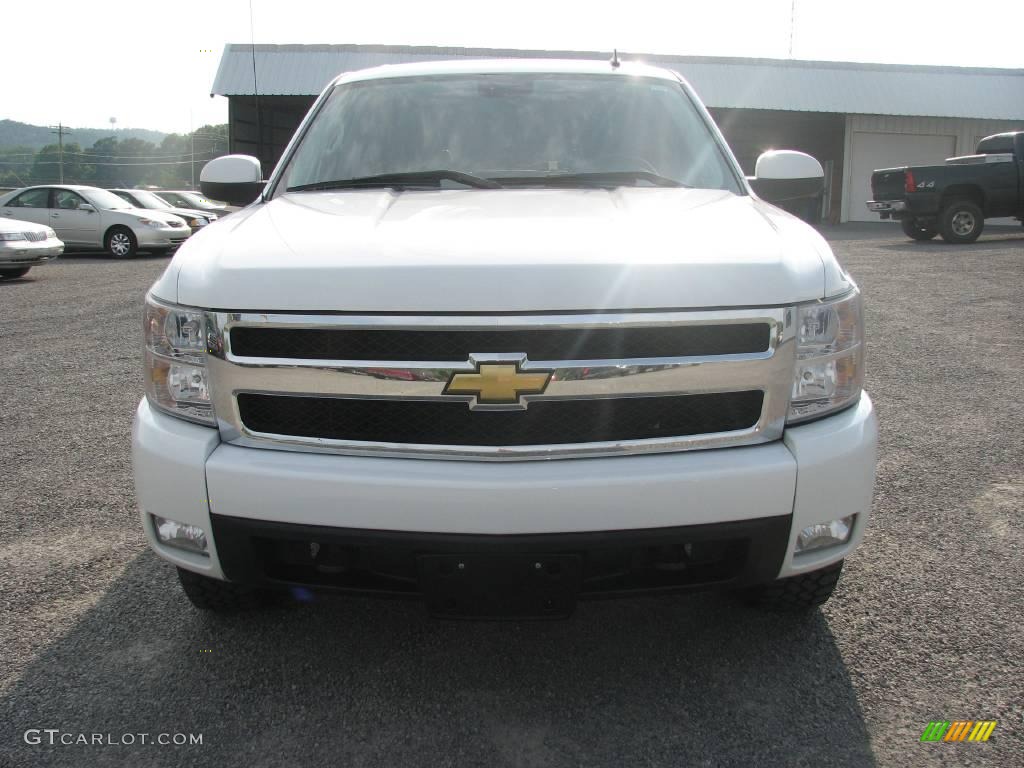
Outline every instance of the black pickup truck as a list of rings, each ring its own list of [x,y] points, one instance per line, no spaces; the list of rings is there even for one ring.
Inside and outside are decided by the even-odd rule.
[[[898,218],[906,235],[916,240],[929,240],[939,234],[949,243],[972,243],[981,235],[986,217],[1015,217],[1024,221],[1024,131],[990,135],[978,142],[977,154],[947,159],[944,165],[916,166],[877,170],[872,173],[871,186],[873,199],[867,202],[869,210],[879,213],[883,219]]]

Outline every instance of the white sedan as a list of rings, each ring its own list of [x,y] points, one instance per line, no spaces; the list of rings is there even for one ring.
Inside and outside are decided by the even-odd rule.
[[[190,236],[191,231],[183,219],[171,214],[135,208],[112,192],[95,187],[72,185],[47,185],[19,189],[0,197],[0,219],[15,218],[51,227],[68,248],[104,248],[114,258],[128,258],[143,250],[167,253],[175,249]]]
[[[16,219],[0,218],[0,279],[18,278],[27,274],[31,267],[40,265],[60,255],[64,249],[64,244],[50,227]]]

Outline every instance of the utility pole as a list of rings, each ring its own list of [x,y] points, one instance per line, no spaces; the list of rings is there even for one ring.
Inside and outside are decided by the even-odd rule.
[[[796,0],[791,0],[791,13],[789,35],[789,58],[793,58],[793,44],[795,20]]]
[[[59,174],[59,180],[62,185],[64,182],[63,155],[63,137],[72,133],[59,122],[58,126],[50,126],[51,130],[51,134],[56,134],[58,137],[58,152]]]

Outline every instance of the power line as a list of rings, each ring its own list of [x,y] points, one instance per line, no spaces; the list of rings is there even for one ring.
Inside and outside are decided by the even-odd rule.
[[[141,158],[131,157],[125,157],[125,162],[115,162],[105,161],[97,162],[81,159],[75,160],[79,166],[118,166],[129,165],[142,166],[153,165],[186,164],[194,161],[189,155],[185,155],[179,160],[143,160],[139,162]],[[45,159],[21,160],[11,161],[0,158],[0,166],[24,166],[61,164],[61,159]],[[197,153],[195,160],[202,162],[206,162],[220,156],[215,153],[208,157],[199,156],[206,153]]]
[[[193,160],[186,159],[177,161],[143,162],[115,162],[81,163],[80,165],[84,166],[107,167],[143,167],[173,165],[183,165],[191,163]],[[34,166],[37,165],[62,165],[62,160],[40,160],[33,162],[21,161],[17,162],[7,163],[0,161],[0,165]]]
[[[63,154],[81,157],[103,159],[110,159],[125,158],[137,160],[165,160],[173,158],[179,158],[191,156],[191,152],[179,152],[157,155],[108,154],[94,154],[87,152],[66,152]],[[195,154],[214,154],[219,150],[213,149],[207,149]]]
[[[123,159],[135,161],[154,162],[192,157],[191,153],[186,152],[160,156],[108,155],[91,155],[83,153],[77,153],[63,152],[64,158],[74,158],[85,164],[94,164],[93,159],[100,162]],[[6,156],[0,155],[0,164],[11,164],[39,162],[51,162],[44,160],[36,160],[37,157],[41,158],[51,156],[49,153],[40,155],[16,156]],[[219,156],[220,150],[207,150],[195,153],[196,158],[206,155],[211,157]]]
[[[85,150],[81,152],[64,151],[63,155],[74,156],[105,158],[131,157],[139,159],[163,159],[186,156],[192,154],[188,152],[172,152],[150,155],[100,154]],[[15,158],[19,157],[32,158],[42,153],[45,148],[42,148],[35,152],[5,153],[0,149],[0,162],[5,158]],[[222,142],[227,143],[228,139],[224,137],[218,137],[213,141],[215,145]],[[216,148],[204,150],[196,154],[216,152]],[[65,130],[65,135],[71,133]]]

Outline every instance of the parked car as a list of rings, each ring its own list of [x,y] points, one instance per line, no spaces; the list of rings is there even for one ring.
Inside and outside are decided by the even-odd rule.
[[[869,210],[879,213],[882,219],[899,218],[904,233],[913,240],[927,241],[939,234],[948,242],[960,244],[974,242],[981,235],[986,218],[1014,217],[1024,222],[1024,131],[992,135],[981,140],[974,155],[949,158],[943,165],[913,166],[876,170],[871,177],[872,200],[866,202]]]
[[[223,202],[210,199],[198,193],[187,191],[156,190],[153,192],[163,199],[177,207],[193,209],[223,216],[239,208],[229,206]]]
[[[111,192],[95,187],[72,185],[47,185],[19,189],[0,197],[0,216],[17,218],[52,227],[68,248],[104,248],[114,258],[130,258],[140,250],[166,253],[174,250],[190,236],[191,231],[183,218],[158,211],[142,211]]]
[[[193,233],[219,218],[216,213],[192,209],[175,207],[154,193],[145,190],[123,189],[112,189],[109,190],[137,208],[160,211],[178,216],[186,221]]]
[[[0,279],[10,279],[25,276],[33,266],[37,266],[57,257],[64,251],[64,245],[51,227],[27,221],[4,217],[0,217]]]
[[[237,155],[215,158],[200,173],[204,194],[250,206],[185,244],[144,300],[145,394],[133,426],[134,474],[143,527],[153,550],[176,566],[186,595],[201,609],[229,610],[257,603],[266,589],[303,595],[315,589],[420,597],[436,616],[565,617],[581,598],[704,588],[741,590],[753,603],[775,609],[809,609],[829,599],[844,561],[864,535],[871,508],[877,429],[871,400],[863,390],[864,334],[859,290],[815,229],[757,196],[692,88],[674,72],[639,64],[517,60],[399,65],[342,75],[322,92],[265,187],[259,159]],[[765,152],[755,169],[764,195],[820,194],[823,167],[806,153]]]

